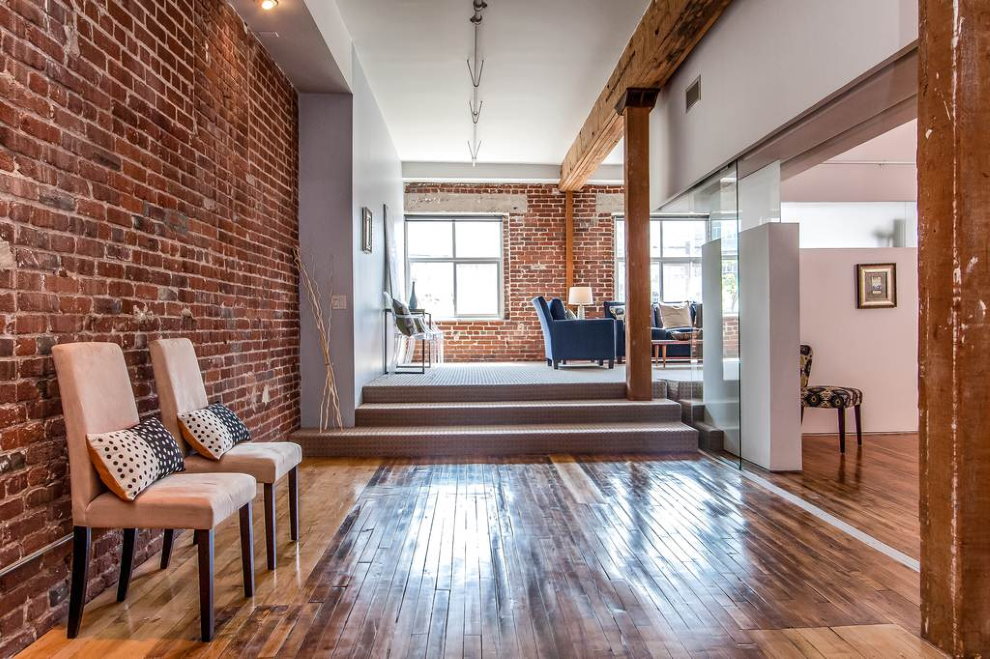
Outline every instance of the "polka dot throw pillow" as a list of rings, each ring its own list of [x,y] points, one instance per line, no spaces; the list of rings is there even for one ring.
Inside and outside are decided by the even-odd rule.
[[[116,495],[126,501],[133,501],[144,490],[152,484],[170,474],[184,470],[182,453],[174,437],[157,418],[153,418],[125,430],[87,436],[88,446],[92,462],[104,484]]]
[[[218,460],[236,444],[250,439],[249,431],[230,409],[218,403],[202,409],[179,415],[180,427],[183,437],[197,453],[209,459]]]

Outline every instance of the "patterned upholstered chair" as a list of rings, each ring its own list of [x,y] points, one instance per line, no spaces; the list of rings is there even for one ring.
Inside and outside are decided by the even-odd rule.
[[[845,419],[846,409],[852,407],[854,411],[857,437],[857,444],[862,445],[861,407],[863,396],[862,391],[856,388],[833,385],[823,385],[809,386],[809,381],[813,359],[813,349],[807,345],[800,345],[801,359],[801,417],[803,421],[805,408],[836,409],[838,414],[838,422],[840,446],[840,452],[845,453]]]

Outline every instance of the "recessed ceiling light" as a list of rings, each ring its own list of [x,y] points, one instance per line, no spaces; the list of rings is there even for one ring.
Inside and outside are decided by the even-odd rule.
[[[260,0],[260,5],[262,9],[267,11],[275,8],[278,4],[278,0]]]

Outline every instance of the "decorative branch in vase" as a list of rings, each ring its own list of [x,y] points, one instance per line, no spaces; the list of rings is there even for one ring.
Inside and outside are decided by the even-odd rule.
[[[311,305],[321,348],[325,370],[325,376],[320,405],[320,431],[329,430],[331,419],[335,428],[343,428],[338,394],[334,370],[330,353],[329,335],[332,319],[332,313],[324,313],[323,296],[318,284],[312,277],[302,261],[301,255],[297,249],[294,255],[301,279]]]

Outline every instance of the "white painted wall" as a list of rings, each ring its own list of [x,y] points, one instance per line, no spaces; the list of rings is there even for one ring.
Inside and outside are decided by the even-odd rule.
[[[353,60],[352,80],[354,111],[353,159],[354,177],[352,223],[352,246],[354,257],[353,296],[354,350],[354,387],[356,403],[360,404],[363,386],[384,372],[383,343],[386,329],[382,312],[386,250],[383,205],[388,207],[388,221],[392,224],[397,241],[401,239],[403,211],[403,189],[401,163],[387,126],[356,54]],[[373,250],[370,255],[361,251],[361,207],[372,209],[374,219]]]
[[[741,449],[743,458],[772,471],[800,470],[802,466],[799,395],[799,287],[797,274],[799,270],[798,225],[771,222],[740,232],[740,267],[741,413]]]
[[[893,202],[917,199],[917,170],[913,164],[873,164],[842,162],[825,162],[783,181],[781,185],[782,199],[786,202]]]
[[[666,86],[651,117],[651,207],[657,206],[739,155],[787,123],[917,40],[917,0],[734,0]],[[686,113],[684,90],[701,75],[701,101]]]
[[[800,308],[801,342],[811,345],[815,353],[810,383],[848,385],[862,389],[864,393],[862,415],[865,432],[915,432],[918,426],[917,359],[918,331],[917,250],[913,248],[800,249]],[[856,309],[855,266],[859,263],[889,263],[897,263],[897,307],[890,309]],[[807,410],[802,430],[807,433],[834,433],[838,431],[835,411]],[[851,413],[848,418],[847,431],[853,428]]]
[[[355,55],[351,75],[353,94],[299,94],[300,185],[299,194],[300,247],[303,260],[324,292],[326,311],[332,311],[330,343],[344,425],[352,426],[363,385],[384,371],[382,352],[384,323],[381,311],[385,256],[382,206],[387,203],[391,222],[400,223],[403,215],[403,191],[400,162],[378,106]],[[305,291],[301,289],[301,426],[318,427],[319,408],[325,370],[311,309]],[[376,218],[372,254],[361,252],[361,207],[371,207]],[[346,296],[346,308],[329,310],[330,295]]]
[[[800,244],[802,248],[903,247],[917,247],[917,204],[913,201],[903,202],[854,202],[804,203],[782,202],[781,207],[781,221],[800,223]]]

